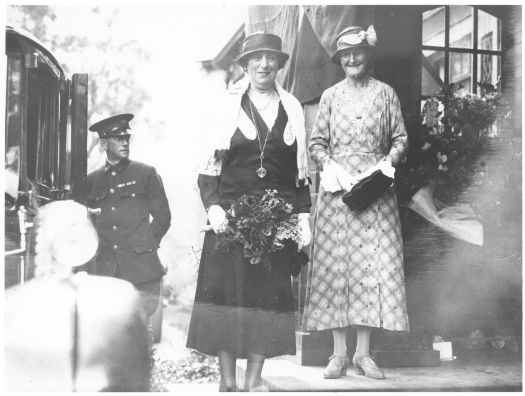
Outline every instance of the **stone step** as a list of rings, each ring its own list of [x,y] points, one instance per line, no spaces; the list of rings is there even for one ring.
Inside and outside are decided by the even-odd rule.
[[[270,391],[291,391],[295,392],[312,391],[324,391],[328,392],[345,391],[470,391],[474,392],[483,391],[522,391],[522,367],[520,357],[510,360],[499,357],[492,360],[490,354],[480,353],[479,358],[459,359],[449,362],[443,362],[437,367],[418,367],[384,368],[386,380],[376,380],[357,375],[351,366],[346,377],[334,380],[324,380],[323,375],[324,367],[316,366],[300,366],[287,359],[279,358],[267,359],[262,373],[263,383]],[[246,360],[238,360],[237,369],[238,384],[242,384],[244,379]]]

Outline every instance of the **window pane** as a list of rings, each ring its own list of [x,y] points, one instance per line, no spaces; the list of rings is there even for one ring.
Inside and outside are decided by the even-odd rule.
[[[473,48],[473,7],[468,6],[450,5],[450,47],[463,48]]]
[[[445,7],[440,7],[424,12],[422,15],[422,22],[423,30],[422,41],[422,45],[435,46],[445,46]]]
[[[422,77],[421,86],[423,95],[434,95],[439,94],[443,86],[445,69],[444,68],[444,63],[445,53],[441,51],[424,50],[422,58]]]
[[[37,166],[36,171],[37,181],[49,187],[57,187],[58,183],[57,175],[58,167],[57,163],[58,149],[57,96],[57,87],[56,83],[45,70],[39,70],[40,92],[40,97],[38,111],[38,132],[37,155]]]
[[[486,55],[482,54],[478,56],[478,64],[477,69],[478,81],[488,83],[495,85],[498,81],[501,74],[501,56]]]
[[[498,19],[483,11],[479,9],[478,14],[478,49],[497,50],[497,51],[501,50],[501,24]]]
[[[472,92],[472,54],[464,53],[450,52],[449,77],[449,82],[457,85],[461,85],[461,90],[465,92]]]
[[[8,58],[7,67],[7,92],[6,115],[5,154],[5,203],[6,207],[12,207],[15,203],[18,193],[20,150],[20,137],[22,133],[21,85],[22,73],[22,63],[20,59]]]

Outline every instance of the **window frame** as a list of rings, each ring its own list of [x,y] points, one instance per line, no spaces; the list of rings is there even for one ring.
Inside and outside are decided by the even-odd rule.
[[[477,93],[478,89],[478,63],[479,55],[484,55],[499,56],[501,62],[503,58],[503,51],[501,43],[499,50],[488,50],[478,48],[478,38],[479,6],[468,6],[473,8],[472,19],[473,17],[473,27],[472,36],[473,44],[472,48],[450,47],[450,5],[441,5],[424,11],[421,15],[425,12],[444,7],[445,15],[445,19],[444,42],[443,46],[424,45],[421,43],[420,53],[423,58],[423,51],[429,50],[444,53],[444,78],[443,83],[446,87],[450,82],[450,53],[464,53],[472,55],[472,71],[471,76],[473,85],[471,91],[473,93]],[[437,97],[442,95],[427,95],[422,93],[421,78],[420,79],[420,101],[433,97]],[[501,19],[491,14],[498,22],[498,26],[501,26]]]

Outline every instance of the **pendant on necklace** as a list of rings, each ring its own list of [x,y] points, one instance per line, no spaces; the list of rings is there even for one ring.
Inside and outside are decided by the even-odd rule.
[[[267,173],[266,169],[265,168],[261,166],[261,167],[256,170],[256,173],[261,179],[265,177]]]

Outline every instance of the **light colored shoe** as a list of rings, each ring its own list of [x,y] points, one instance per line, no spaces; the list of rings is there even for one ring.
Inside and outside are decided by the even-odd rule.
[[[349,360],[347,356],[339,356],[333,355],[329,357],[329,362],[327,366],[323,372],[325,379],[336,379],[346,375],[347,371],[347,367],[349,366]]]
[[[358,375],[363,375],[366,377],[376,379],[385,379],[385,376],[383,372],[377,365],[373,359],[370,355],[359,355],[361,356],[354,355],[352,361],[355,367],[356,373]]]

